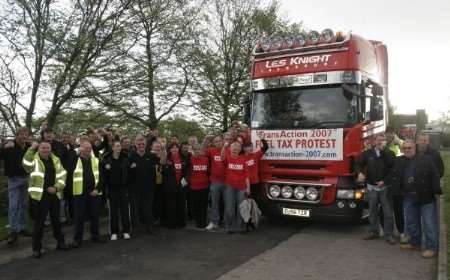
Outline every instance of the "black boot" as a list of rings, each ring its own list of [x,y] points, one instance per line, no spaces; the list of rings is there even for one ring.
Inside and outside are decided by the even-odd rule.
[[[91,238],[91,241],[94,243],[99,243],[101,244],[106,243],[106,240],[105,240],[99,236]]]
[[[71,246],[71,248],[76,249],[81,247],[82,245],[82,241],[80,240],[74,240],[74,241]]]
[[[147,226],[146,225],[145,230],[148,235],[154,235],[153,228],[152,226]]]
[[[70,249],[70,247],[66,244],[63,242],[58,242],[56,249],[59,250],[66,251]]]
[[[15,232],[11,232],[8,238],[7,244],[10,245],[11,245],[17,242],[18,238],[18,234]]]
[[[27,230],[23,230],[19,232],[20,235],[26,237],[32,237],[32,233]]]
[[[42,253],[40,249],[36,250],[33,250],[32,257],[38,259],[42,257]]]

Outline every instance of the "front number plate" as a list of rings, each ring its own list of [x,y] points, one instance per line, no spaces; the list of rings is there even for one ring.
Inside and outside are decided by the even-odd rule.
[[[304,217],[310,217],[310,210],[291,209],[289,209],[291,208],[282,208],[282,211],[283,215],[295,216]]]

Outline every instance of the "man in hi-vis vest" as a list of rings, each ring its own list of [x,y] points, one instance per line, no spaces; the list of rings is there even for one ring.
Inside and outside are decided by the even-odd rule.
[[[35,142],[28,150],[24,156],[22,163],[23,167],[30,175],[28,191],[31,198],[31,211],[34,222],[32,250],[33,248],[33,257],[40,258],[42,254],[42,245],[41,241],[43,236],[44,224],[47,214],[50,213],[51,223],[54,237],[57,241],[57,249],[62,250],[67,250],[68,248],[65,244],[60,222],[60,200],[62,197],[62,191],[65,185],[66,172],[61,163],[58,157],[51,152],[51,145],[47,142],[42,142],[39,144]]]
[[[73,201],[75,224],[74,243],[72,248],[77,248],[81,247],[83,239],[84,225],[85,220],[89,218],[90,226],[91,240],[96,243],[104,243],[105,241],[100,238],[99,229],[99,216],[101,201],[101,192],[99,180],[99,162],[92,152],[92,146],[87,140],[81,143],[79,151],[79,157],[76,158],[76,167],[73,174]]]

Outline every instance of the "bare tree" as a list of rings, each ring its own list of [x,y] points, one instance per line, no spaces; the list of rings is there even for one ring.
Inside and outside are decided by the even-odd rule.
[[[257,41],[264,31],[269,33],[283,33],[290,29],[294,31],[301,28],[301,24],[293,24],[279,19],[278,14],[279,3],[275,1],[265,4],[259,1],[247,0],[211,0],[205,9],[206,17],[205,24],[209,27],[207,31],[203,33],[196,56],[198,74],[195,86],[197,90],[193,100],[193,104],[203,117],[211,126],[216,128],[227,129],[231,121],[237,119],[241,116],[243,108],[242,98],[250,92],[250,56]]]
[[[120,54],[120,61],[110,65],[113,69],[100,79],[106,85],[100,86],[102,82],[93,83],[85,88],[95,100],[119,114],[137,121],[144,125],[156,126],[160,120],[172,112],[187,94],[191,83],[191,72],[192,64],[190,54],[194,43],[195,27],[198,21],[197,15],[198,1],[186,0],[150,0],[148,1],[138,1],[131,9],[131,14],[128,43],[117,47],[116,53]]]
[[[83,90],[87,84],[90,84],[90,79],[94,79],[108,69],[110,65],[120,54],[111,56],[109,50],[122,43],[125,36],[125,27],[127,24],[127,12],[133,3],[131,0],[117,0],[83,1],[78,0],[73,2],[73,15],[74,23],[67,40],[62,43],[58,49],[58,55],[51,65],[52,87],[51,105],[47,117],[49,127],[53,126],[56,121],[58,115],[66,104],[74,99],[86,98],[88,95]]]
[[[4,12],[0,17],[0,37],[3,43],[1,47],[7,50],[0,54],[1,69],[3,78],[0,91],[4,99],[9,100],[11,107],[2,106],[2,115],[8,108],[15,127],[20,124],[20,112],[23,111],[25,116],[25,126],[31,130],[32,121],[40,91],[40,87],[47,77],[44,72],[47,63],[56,53],[58,44],[51,43],[63,41],[68,29],[65,18],[57,5],[56,1],[45,0],[16,0],[3,3]]]

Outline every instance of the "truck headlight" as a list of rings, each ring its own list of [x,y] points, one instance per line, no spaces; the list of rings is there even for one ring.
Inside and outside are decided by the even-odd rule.
[[[354,199],[359,200],[363,199],[364,195],[364,190],[359,189],[357,190],[350,190],[342,189],[337,191],[337,195],[336,195],[338,199]]]
[[[354,190],[348,190],[342,189],[337,191],[337,198],[340,199],[354,199],[355,195],[355,194]]]
[[[305,197],[305,189],[303,187],[299,186],[294,189],[294,195],[296,199],[301,200]]]
[[[270,185],[269,192],[270,196],[271,196],[275,198],[279,196],[281,192],[280,187],[277,185],[272,185],[271,187]]]
[[[290,198],[292,196],[293,192],[292,187],[290,186],[284,186],[281,191],[282,196],[285,198]]]
[[[317,199],[318,197],[318,190],[314,187],[309,187],[306,192],[306,196],[308,199],[309,200],[313,201]]]

